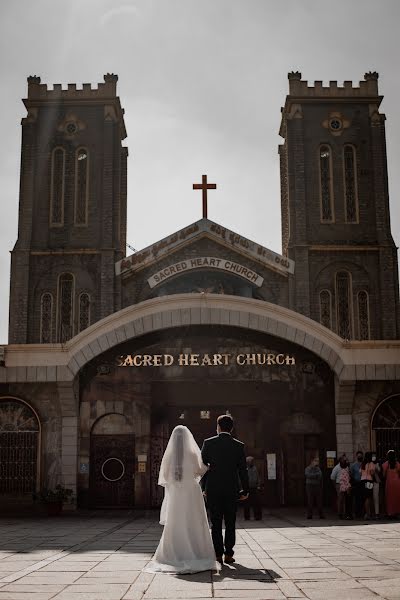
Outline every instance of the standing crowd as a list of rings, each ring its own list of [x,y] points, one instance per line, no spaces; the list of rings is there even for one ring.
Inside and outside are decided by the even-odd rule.
[[[385,461],[379,461],[373,452],[357,452],[355,462],[350,464],[345,454],[340,457],[339,461],[332,471],[330,477],[335,487],[337,499],[337,510],[339,518],[349,520],[354,518],[370,520],[374,518],[378,519],[383,515],[393,519],[400,514],[400,463],[397,459],[394,450],[389,450]],[[313,510],[315,506],[321,518],[324,518],[322,507],[323,477],[318,458],[314,458],[305,470],[305,479],[308,511],[307,517],[312,518]]]

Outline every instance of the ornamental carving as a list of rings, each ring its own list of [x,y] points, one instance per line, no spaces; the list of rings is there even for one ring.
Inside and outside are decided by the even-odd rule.
[[[11,400],[0,400],[0,433],[15,432],[35,432],[39,431],[38,423],[35,415],[31,409],[25,404],[16,400],[9,399]]]

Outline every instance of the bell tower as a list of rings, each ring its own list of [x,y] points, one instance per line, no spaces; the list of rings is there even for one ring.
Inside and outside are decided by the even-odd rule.
[[[9,343],[44,343],[65,342],[94,322],[120,309],[120,295],[114,274],[114,263],[125,256],[126,234],[127,148],[121,145],[126,136],[123,112],[116,90],[118,75],[107,74],[97,88],[85,83],[80,89],[74,84],[69,84],[65,90],[57,83],[51,90],[36,76],[28,77],[28,97],[23,101],[28,113],[22,120],[22,137],[18,237],[11,254],[11,277]]]
[[[300,72],[290,72],[289,77],[289,93],[283,106],[280,133],[285,142],[279,147],[281,166],[282,252],[295,261],[295,274],[291,283],[290,296],[291,308],[321,323],[346,339],[395,339],[400,335],[397,251],[391,234],[390,221],[385,132],[385,116],[379,110],[382,99],[378,91],[378,73],[369,71],[357,87],[347,80],[341,87],[333,80],[326,86],[319,80],[312,86],[302,79]]]

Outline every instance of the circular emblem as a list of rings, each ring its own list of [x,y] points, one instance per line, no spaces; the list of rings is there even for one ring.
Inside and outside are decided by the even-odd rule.
[[[75,134],[78,130],[78,127],[76,123],[74,122],[68,122],[66,125],[65,129],[67,133],[71,135]]]
[[[125,467],[123,463],[120,459],[111,457],[105,460],[101,467],[101,471],[102,475],[107,481],[114,482],[120,480],[124,476],[125,472]]]
[[[332,130],[337,131],[341,129],[342,129],[342,123],[340,119],[335,117],[335,118],[330,119],[329,124],[329,126]]]

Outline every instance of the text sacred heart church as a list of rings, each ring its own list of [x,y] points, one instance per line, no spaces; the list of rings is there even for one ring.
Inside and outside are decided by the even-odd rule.
[[[313,456],[319,455],[326,481],[324,501],[329,502],[329,473],[337,457],[344,451],[351,460],[356,450],[376,450],[380,458],[392,447],[400,453],[400,333],[397,252],[390,230],[384,115],[379,110],[378,73],[368,72],[358,85],[303,81],[299,72],[291,72],[280,128],[282,255],[207,218],[207,195],[218,195],[218,181],[210,183],[202,172],[189,193],[203,199],[203,218],[126,257],[127,183],[128,149],[121,143],[126,137],[124,113],[116,93],[117,75],[107,74],[97,88],[55,85],[51,90],[36,76],[28,77],[27,113],[22,120],[22,143],[18,238],[12,251],[9,344],[1,349],[0,386],[0,505],[25,506],[31,502],[32,492],[61,484],[74,490],[77,507],[157,507],[161,498],[157,483],[160,461],[172,427],[185,423],[199,442],[214,434],[217,415],[230,412],[236,421],[236,436],[245,442],[247,454],[254,456],[262,476],[264,502],[267,506],[303,504],[305,467]]]

